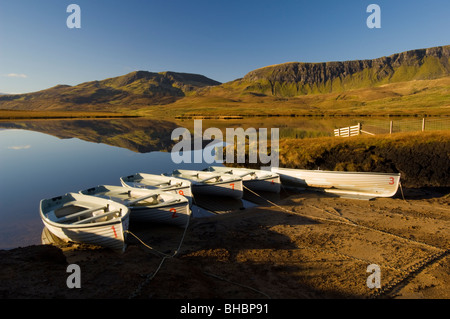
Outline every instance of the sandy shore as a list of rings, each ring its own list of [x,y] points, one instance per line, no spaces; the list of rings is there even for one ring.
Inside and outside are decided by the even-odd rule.
[[[46,246],[33,246],[0,252],[0,297],[5,298],[147,298],[161,299],[186,298],[260,299],[363,298],[391,298],[450,299],[450,197],[447,192],[405,190],[405,200],[399,196],[392,198],[381,198],[369,201],[331,197],[321,193],[309,192],[292,194],[275,205],[241,210],[212,217],[192,220],[187,230],[180,250],[175,257],[163,259],[156,251],[171,255],[179,245],[184,229],[165,227],[131,225],[130,230],[154,250],[147,247],[130,235],[128,249],[122,254],[103,249],[73,245],[64,247]],[[81,289],[67,289],[67,265],[76,263],[81,269]],[[381,288],[367,288],[367,267],[376,263],[381,269]]]

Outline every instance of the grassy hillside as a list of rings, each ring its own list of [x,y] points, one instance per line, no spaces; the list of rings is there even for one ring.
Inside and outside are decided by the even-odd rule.
[[[194,94],[170,104],[163,110],[167,114],[182,116],[209,115],[351,115],[448,115],[450,106],[450,46],[409,51],[377,59],[371,60],[318,63],[303,63],[295,62],[269,66],[252,71],[240,79],[217,86],[199,89]],[[149,107],[143,114],[150,113],[158,114],[161,110]]]
[[[207,86],[221,84],[201,75],[183,73],[167,72],[155,73],[143,71],[136,71],[125,75],[100,81],[93,81],[79,84],[75,86],[59,85],[49,89],[27,94],[8,95],[0,97],[0,109],[54,111],[99,111],[114,112],[121,108],[128,111],[151,105],[161,105],[173,102],[189,94],[196,89]]]
[[[212,116],[301,115],[448,115],[450,104],[450,45],[409,51],[371,60],[361,60],[337,62],[311,63],[292,62],[264,67],[250,72],[242,78],[222,84],[201,75],[170,72],[155,73],[143,71],[138,71],[114,78],[83,83],[75,86],[59,85],[49,89],[27,94],[0,96],[0,109],[17,110],[91,112],[116,112],[129,115],[169,117]]]
[[[346,91],[320,94],[311,94],[292,97],[278,97],[246,92],[238,89],[242,86],[242,81],[227,83],[217,87],[206,88],[194,95],[186,97],[163,107],[146,107],[132,114],[145,115],[161,115],[186,117],[193,116],[229,116],[282,115],[286,116],[295,115],[350,115],[354,116],[363,115],[450,115],[450,76],[431,80],[418,80],[394,83]]]

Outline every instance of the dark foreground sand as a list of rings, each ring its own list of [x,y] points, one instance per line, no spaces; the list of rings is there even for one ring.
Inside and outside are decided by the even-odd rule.
[[[369,201],[331,197],[321,193],[309,192],[293,194],[271,206],[247,209],[208,218],[191,220],[180,251],[174,258],[162,258],[130,235],[128,249],[122,254],[103,249],[73,245],[68,247],[34,246],[0,252],[0,298],[225,298],[298,299],[321,298],[414,298],[427,299],[450,298],[450,195],[445,191],[405,190],[405,200],[400,196],[393,198],[381,198]],[[131,230],[144,242],[159,251],[172,254],[179,244],[184,230],[170,227],[141,226],[131,225]],[[81,267],[81,289],[67,289],[67,265],[76,263]],[[381,267],[381,289],[367,287],[367,267],[372,263]]]

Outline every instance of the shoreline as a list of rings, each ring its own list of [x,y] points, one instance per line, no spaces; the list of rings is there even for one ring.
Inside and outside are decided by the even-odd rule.
[[[392,198],[400,199],[404,197],[403,193],[409,193],[414,195],[412,197],[419,199],[430,199],[448,196],[450,200],[450,187],[444,186],[442,187],[430,187],[408,188],[399,188],[397,192]],[[299,198],[303,192],[307,193],[311,193],[326,197],[339,197],[339,195],[322,191],[318,189],[306,189],[295,187],[284,187],[284,193],[296,193]],[[0,251],[8,251],[27,248],[35,246],[46,245],[42,243],[42,232],[38,235],[41,240],[39,243],[31,243],[17,244],[19,245],[5,248],[0,248]],[[247,193],[244,199],[251,202],[256,205],[256,208],[263,206],[266,206],[267,202],[251,194]],[[44,231],[46,225],[43,225],[41,219],[37,223],[42,229]],[[229,212],[224,212],[216,213],[216,216],[234,212],[234,210]],[[60,247],[72,246],[59,241],[58,243],[63,245]],[[200,220],[206,217],[196,217],[195,220]],[[345,195],[341,198],[346,199]],[[373,198],[367,201],[375,200]],[[208,202],[208,206],[212,205]],[[203,209],[208,209],[205,206]],[[367,199],[360,199],[364,201]],[[237,208],[236,211],[240,211]],[[73,246],[77,248],[77,245]]]
[[[146,284],[135,298],[155,299],[214,298],[226,299],[265,298],[260,291],[274,299],[385,298],[416,298],[435,299],[450,298],[448,287],[450,283],[449,260],[450,204],[449,193],[405,189],[405,200],[398,196],[391,198],[379,198],[369,201],[339,198],[316,192],[294,193],[278,202],[276,206],[261,206],[191,221],[179,254],[165,262],[153,280]],[[162,258],[130,236],[126,251],[122,254],[103,249],[74,245],[63,248],[39,245],[0,251],[2,271],[0,292],[3,298],[129,298],[149,273],[155,272]],[[179,244],[183,230],[173,227],[131,224],[130,229],[146,244],[169,255]],[[370,262],[381,266],[384,289],[377,292],[366,287],[367,274],[365,269]],[[65,286],[67,277],[66,266],[77,263],[82,269],[82,289],[72,290]]]
[[[268,118],[272,117],[293,118],[360,118],[424,118],[446,118],[450,117],[449,115],[421,114],[369,114],[365,113],[345,114],[307,114],[240,114],[234,115],[198,114],[174,116],[169,116],[163,119],[186,120],[208,120],[212,119],[229,120],[233,120],[257,118]],[[67,111],[33,111],[11,110],[0,110],[0,121],[21,120],[38,120],[87,119],[92,119],[143,118],[154,118],[155,115],[149,114],[119,114],[99,112],[89,112],[77,111],[73,112]]]
[[[49,120],[56,119],[54,120],[69,119],[97,119],[120,118],[137,118],[141,116],[133,115],[121,114],[105,112],[85,112],[55,111],[33,111],[11,110],[0,110],[0,121],[21,120],[33,120],[37,119],[44,120]]]

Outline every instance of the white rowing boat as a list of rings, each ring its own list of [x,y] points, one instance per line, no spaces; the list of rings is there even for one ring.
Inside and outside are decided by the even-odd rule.
[[[396,194],[399,186],[400,178],[400,173],[357,172],[333,171],[311,170],[280,168],[272,167],[271,171],[280,175],[283,184],[302,187],[318,188],[328,192],[344,196],[354,196],[363,198],[386,197],[391,197]]]
[[[189,202],[186,197],[173,193],[167,193],[159,190],[155,190],[117,186],[105,185],[102,185],[81,191],[79,192],[83,194],[112,200],[123,204],[131,209],[130,217],[131,221],[144,222],[151,222],[175,225],[184,227],[187,223],[190,217],[191,213],[189,206]]]
[[[243,195],[243,186],[242,179],[237,176],[228,174],[191,170],[182,170],[180,169],[163,175],[189,180],[191,183],[193,193],[219,196],[223,196],[241,199]]]
[[[253,169],[241,168],[224,167],[216,166],[211,166],[207,168],[206,167],[205,171],[213,172],[222,174],[226,174],[235,175],[241,178],[244,186],[254,191],[262,191],[279,193],[280,191],[281,184],[279,175],[270,171]]]
[[[126,187],[135,188],[142,188],[149,189],[158,190],[183,196],[187,198],[191,207],[192,205],[192,199],[191,182],[187,180],[173,177],[168,177],[163,175],[159,175],[143,173],[137,173],[125,177],[121,177],[120,179],[122,186]]]
[[[106,199],[74,193],[69,193],[62,196],[41,200],[40,205],[40,213],[42,221],[48,230],[57,237],[66,242],[75,242],[101,246],[124,252],[126,246],[125,242],[126,236],[124,232],[128,229],[130,209],[122,204]]]

